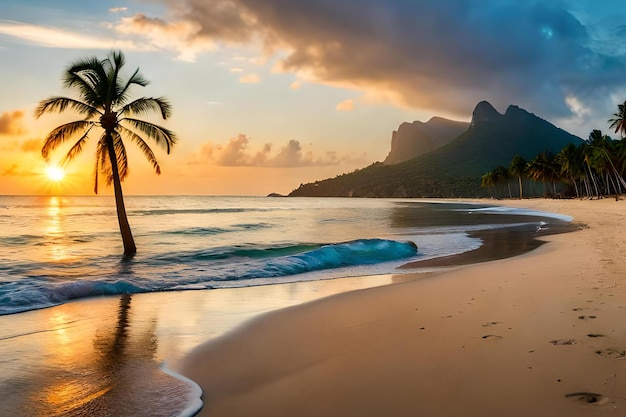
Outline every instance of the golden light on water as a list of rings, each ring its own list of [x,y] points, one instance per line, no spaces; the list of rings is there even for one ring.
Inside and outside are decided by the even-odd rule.
[[[60,262],[69,260],[68,246],[65,240],[61,214],[63,200],[58,197],[54,196],[50,198],[47,209],[47,216],[44,235],[51,243],[47,245],[52,261]]]

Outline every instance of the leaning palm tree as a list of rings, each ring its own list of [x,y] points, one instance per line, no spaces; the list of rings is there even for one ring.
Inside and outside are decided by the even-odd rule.
[[[128,174],[128,162],[124,139],[136,143],[153,167],[158,175],[161,171],[154,153],[143,137],[150,139],[165,148],[168,154],[176,141],[174,133],[165,128],[132,116],[158,112],[164,120],[171,115],[171,106],[168,100],[162,97],[154,98],[144,97],[132,100],[129,95],[132,86],[146,86],[149,82],[140,74],[138,69],[127,79],[122,78],[120,72],[125,63],[124,54],[119,51],[113,51],[104,59],[93,57],[85,58],[70,65],[64,73],[64,84],[68,89],[76,91],[80,99],[61,97],[51,97],[41,101],[35,111],[36,119],[46,113],[56,112],[60,113],[70,109],[83,116],[83,119],[64,124],[53,129],[46,137],[42,150],[43,157],[47,159],[50,152],[70,139],[78,137],[65,156],[61,163],[65,164],[81,153],[90,135],[98,131],[95,158],[94,192],[98,192],[99,175],[103,176],[107,185],[113,184],[119,225],[123,243],[125,256],[132,256],[137,252],[127,217],[123,197],[121,183]]]
[[[616,133],[620,133],[623,139],[626,135],[626,101],[622,104],[618,104],[618,111],[613,114],[613,118],[609,119],[608,122],[610,122],[610,128],[614,128]]]

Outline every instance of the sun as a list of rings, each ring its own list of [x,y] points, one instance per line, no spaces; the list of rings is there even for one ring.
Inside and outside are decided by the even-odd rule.
[[[65,173],[63,169],[59,167],[50,166],[46,168],[46,174],[48,178],[52,181],[57,182],[61,181],[65,177]]]

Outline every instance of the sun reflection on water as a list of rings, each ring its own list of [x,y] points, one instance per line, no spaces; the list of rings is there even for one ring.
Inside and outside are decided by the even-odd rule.
[[[49,254],[52,260],[56,262],[62,262],[69,261],[71,257],[68,251],[68,246],[66,240],[65,232],[62,222],[62,218],[63,199],[53,195],[49,200],[46,210],[47,214],[46,223],[44,230],[44,236],[49,243],[47,246],[49,249]]]

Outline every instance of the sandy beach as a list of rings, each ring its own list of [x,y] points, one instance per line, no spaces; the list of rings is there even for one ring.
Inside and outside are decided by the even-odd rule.
[[[205,405],[199,416],[483,416],[620,416],[626,414],[626,291],[621,281],[626,274],[624,247],[626,236],[623,224],[624,202],[607,199],[597,201],[561,200],[504,201],[500,204],[572,215],[581,230],[542,238],[547,242],[536,250],[514,258],[445,269],[406,280],[404,275],[396,284],[344,293],[262,315],[236,330],[193,350],[183,361],[180,370],[203,387]]]

